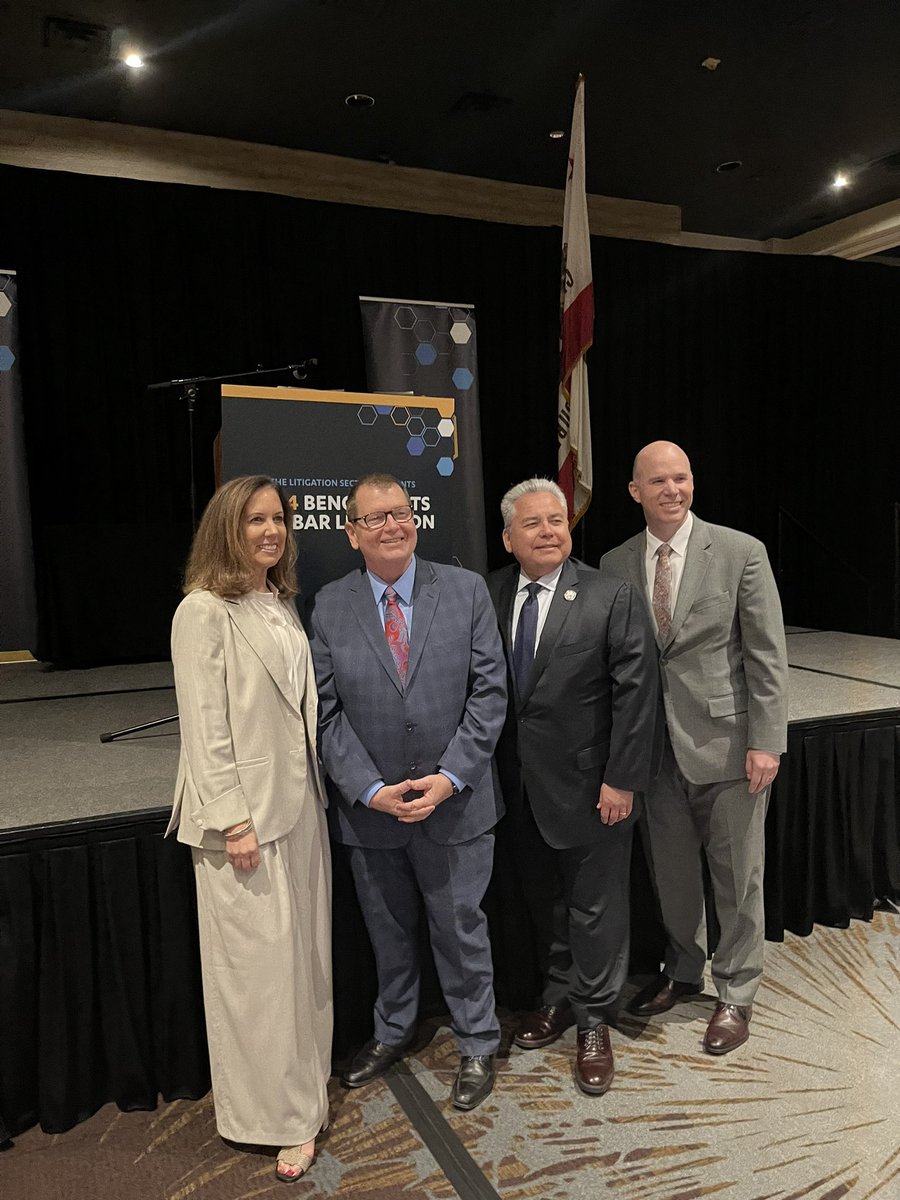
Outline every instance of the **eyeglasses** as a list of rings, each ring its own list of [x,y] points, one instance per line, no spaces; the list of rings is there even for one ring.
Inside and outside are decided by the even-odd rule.
[[[362,522],[368,528],[374,530],[381,528],[386,524],[388,516],[392,517],[394,521],[401,524],[409,522],[412,518],[413,514],[410,506],[406,505],[387,511],[375,511],[363,516],[348,518],[351,523]]]

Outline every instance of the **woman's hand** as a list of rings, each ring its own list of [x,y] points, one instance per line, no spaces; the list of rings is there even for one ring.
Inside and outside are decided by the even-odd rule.
[[[258,866],[260,861],[259,846],[255,831],[251,828],[246,833],[239,837],[226,840],[225,847],[231,864],[236,871],[249,871]]]

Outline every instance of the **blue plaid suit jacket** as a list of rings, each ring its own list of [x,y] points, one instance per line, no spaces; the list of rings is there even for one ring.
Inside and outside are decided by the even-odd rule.
[[[482,577],[464,569],[431,563],[417,557],[409,664],[405,687],[400,683],[365,570],[353,572],[321,589],[312,602],[310,640],[320,700],[319,746],[332,802],[329,811],[332,836],[340,843],[377,849],[404,846],[416,829],[439,844],[461,844],[492,828],[504,811],[491,760],[506,715],[506,665],[493,607]],[[358,797],[378,778],[390,784],[436,772],[442,766],[466,785],[460,794],[447,799],[422,823],[407,825],[360,803]]]

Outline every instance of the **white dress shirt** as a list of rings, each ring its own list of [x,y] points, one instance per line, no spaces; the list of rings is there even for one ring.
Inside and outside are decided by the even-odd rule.
[[[671,571],[671,615],[674,616],[678,593],[683,572],[687,547],[693,524],[693,514],[688,512],[686,519],[675,534],[667,541],[672,550],[669,559]],[[646,529],[645,569],[649,607],[654,626],[659,631],[653,610],[653,594],[657,560],[657,550],[665,543]]]
[[[560,564],[555,570],[534,582],[526,574],[520,572],[513,608],[511,636],[514,645],[520,613],[528,594],[527,589],[532,582],[540,584],[537,594],[538,615],[535,639],[535,653],[539,645],[542,632],[564,563]]]

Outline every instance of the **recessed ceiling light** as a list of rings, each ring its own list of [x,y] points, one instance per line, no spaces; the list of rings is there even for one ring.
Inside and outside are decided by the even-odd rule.
[[[838,171],[835,175],[831,183],[832,190],[840,190],[850,185],[850,179],[844,174]]]
[[[353,108],[369,108],[375,105],[375,99],[370,95],[362,93],[354,93],[345,97],[344,102],[346,106]]]
[[[727,160],[720,163],[714,168],[717,173],[726,173],[736,171],[742,167],[742,160]]]
[[[132,69],[141,69],[146,65],[141,55],[135,52],[130,52],[123,59],[125,65]]]
[[[558,140],[564,138],[565,134],[565,130],[554,130],[549,132],[549,137],[554,140]]]

